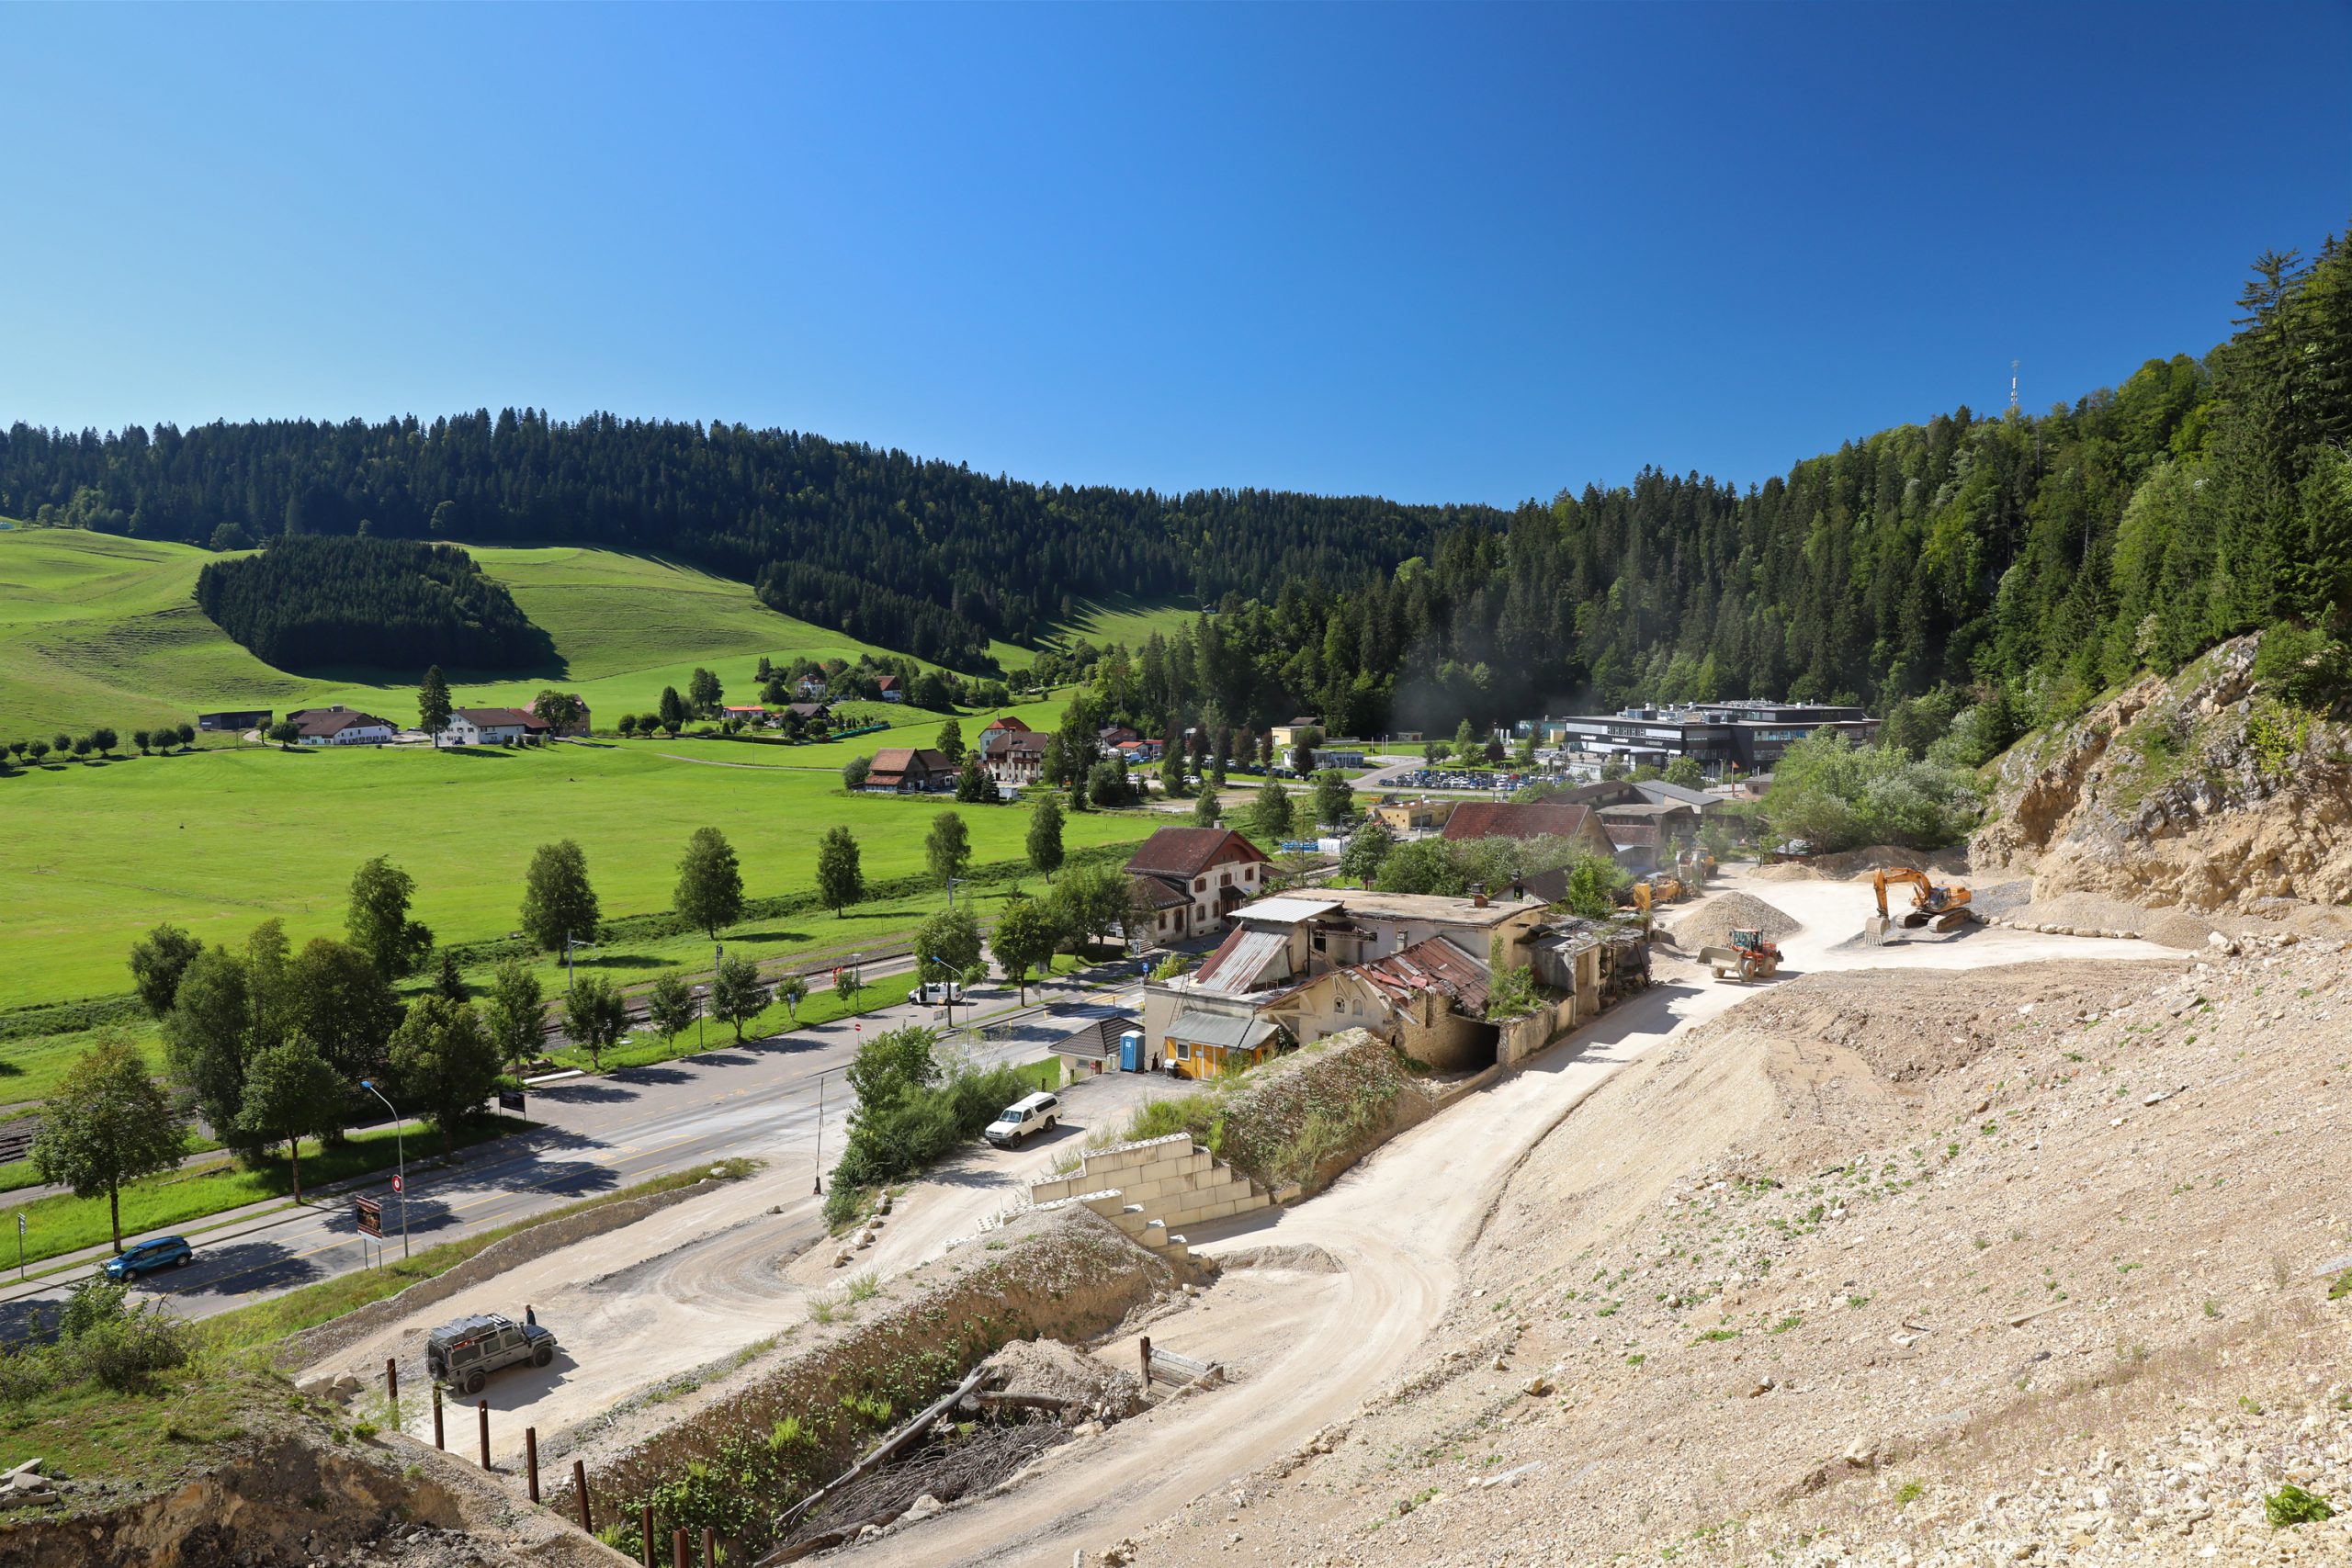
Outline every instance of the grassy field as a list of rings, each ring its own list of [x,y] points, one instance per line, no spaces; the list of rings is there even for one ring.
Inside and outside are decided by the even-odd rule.
[[[198,609],[191,595],[198,570],[215,556],[193,547],[74,531],[17,528],[0,532],[0,739],[110,725],[123,732],[215,707],[288,707],[340,702],[413,725],[416,671],[389,684],[381,672],[278,671],[235,644]],[[524,704],[548,683],[581,693],[603,723],[626,711],[650,711],[663,685],[684,687],[696,664],[714,669],[735,701],[756,701],[756,659],[853,657],[887,651],[764,608],[747,585],[652,557],[570,547],[526,548],[467,546],[485,572],[508,585],[521,609],[551,636],[562,666],[520,677],[449,671],[458,702],[484,705]]]
[[[255,922],[279,916],[295,942],[341,931],[348,878],[361,860],[385,852],[417,879],[416,913],[446,942],[498,938],[514,930],[525,869],[537,845],[568,836],[581,842],[606,918],[669,908],[680,852],[695,827],[718,826],[736,846],[752,897],[811,889],[818,839],[837,823],[858,835],[869,880],[920,873],[928,827],[953,801],[846,795],[832,768],[718,766],[675,757],[730,760],[763,749],[708,742],[650,742],[504,751],[406,749],[290,751],[247,747],[19,773],[0,781],[0,864],[10,868],[12,897],[0,905],[0,1007],[127,990],[126,953],[134,936],[167,919],[212,942],[241,943]],[[1017,860],[1023,856],[1028,807],[962,807],[977,862]],[[1141,840],[1155,824],[1141,814],[1072,813],[1065,833],[1069,848]],[[820,913],[790,923],[804,943],[847,938],[859,924]],[[775,939],[775,931],[753,921],[745,940]],[[899,906],[887,903],[862,915],[879,920]],[[638,965],[655,970],[671,961],[656,953]],[[682,938],[679,956],[707,947]]]
[[[1084,639],[1101,648],[1119,643],[1139,652],[1154,632],[1171,639],[1180,628],[1191,626],[1198,618],[1198,610],[1187,604],[1126,601],[1102,603],[1088,601],[1072,623],[1057,628],[1054,640],[1066,646]]]

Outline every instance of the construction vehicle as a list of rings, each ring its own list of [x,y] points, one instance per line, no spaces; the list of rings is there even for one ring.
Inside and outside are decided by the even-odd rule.
[[[1888,886],[1909,885],[1913,890],[1913,908],[1901,918],[1901,924],[1913,929],[1933,922],[1933,928],[1939,932],[1950,932],[1977,918],[1970,908],[1971,893],[1963,885],[1935,885],[1925,872],[1912,867],[1880,869],[1873,877],[1879,920],[1883,925],[1891,919],[1887,896]]]
[[[1764,938],[1760,929],[1735,929],[1729,932],[1729,946],[1705,946],[1699,954],[1700,961],[1709,965],[1717,979],[1736,977],[1746,983],[1775,976],[1782,955],[1777,944]]]
[[[1716,874],[1718,864],[1715,857],[1705,850],[1694,847],[1683,851],[1677,855],[1675,868],[1679,878],[1695,891],[1701,888]]]

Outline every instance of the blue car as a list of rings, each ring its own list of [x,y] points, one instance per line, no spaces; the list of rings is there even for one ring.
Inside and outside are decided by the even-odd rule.
[[[107,1261],[103,1267],[105,1274],[112,1280],[125,1280],[168,1267],[181,1267],[192,1260],[192,1248],[182,1236],[167,1236],[139,1243],[125,1248],[122,1254]]]

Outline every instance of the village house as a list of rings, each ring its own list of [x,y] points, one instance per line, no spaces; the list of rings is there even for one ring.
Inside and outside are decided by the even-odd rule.
[[[1146,935],[1159,942],[1179,940],[1216,930],[1231,911],[1261,891],[1270,858],[1240,834],[1225,829],[1183,827],[1159,829],[1134,854],[1125,868],[1136,886],[1138,902],[1153,909],[1153,927]]]
[[[1637,875],[1645,874],[1655,870],[1660,862],[1660,833],[1656,824],[1645,822],[1611,822],[1604,825],[1604,831],[1611,841],[1612,857],[1622,868]]]
[[[1459,802],[1450,798],[1410,800],[1385,800],[1372,808],[1371,815],[1397,835],[1441,829],[1445,827]]]
[[[1017,788],[1042,781],[1044,754],[1048,736],[1007,715],[991,722],[979,735],[979,749],[984,771],[999,786]]]
[[[1139,732],[1126,726],[1114,725],[1102,727],[1097,730],[1097,740],[1105,750],[1114,750],[1141,739]]]
[[[309,746],[383,745],[393,739],[396,728],[388,721],[339,705],[328,708],[298,710],[288,715],[287,722],[296,725],[298,744]]]
[[[1461,841],[1489,837],[1505,837],[1522,840],[1542,838],[1562,838],[1579,842],[1600,856],[1612,855],[1615,848],[1600,819],[1589,806],[1555,801],[1522,803],[1471,801],[1458,805],[1446,821],[1442,836],[1447,841]]]
[[[818,725],[830,726],[832,716],[830,704],[823,701],[803,701],[788,705],[782,710],[784,714],[799,718],[806,725]]]
[[[775,716],[763,705],[727,705],[721,707],[722,717],[732,719],[746,727],[766,727],[774,721]]]
[[[949,792],[956,786],[957,770],[943,753],[933,749],[885,748],[876,752],[864,787],[867,792],[905,794]]]
[[[883,675],[877,679],[877,694],[882,701],[892,703],[902,703],[905,697],[899,678],[895,675]]]
[[[462,707],[453,709],[447,725],[434,737],[437,745],[479,746],[537,744],[548,733],[548,726],[530,711],[507,707]]]
[[[1272,742],[1277,752],[1286,752],[1295,747],[1306,733],[1311,730],[1320,739],[1322,727],[1320,719],[1311,716],[1292,717],[1286,724],[1272,727],[1271,732]]]

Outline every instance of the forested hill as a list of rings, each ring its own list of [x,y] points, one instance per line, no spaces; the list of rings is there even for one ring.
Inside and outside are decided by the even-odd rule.
[[[1504,515],[1485,507],[1408,507],[1375,499],[1229,490],[1163,496],[1151,491],[1035,484],[977,474],[965,467],[797,433],[596,416],[571,424],[513,410],[420,422],[275,422],[73,434],[16,424],[0,441],[0,513],[223,547],[284,533],[483,541],[559,541],[672,552],[757,585],[772,607],[962,669],[985,666],[989,637],[1028,642],[1069,615],[1074,598],[1196,596],[1201,602],[1295,578],[1346,585],[1427,549],[1442,530],[1464,523],[1493,528]]]
[[[1932,732],[1972,705],[1988,729],[1977,751],[2020,728],[2076,711],[2092,694],[2144,667],[2168,671],[2216,639],[2282,620],[2344,633],[2352,553],[2352,254],[2332,238],[2312,261],[2266,254],[2243,295],[2238,332],[2202,359],[2150,360],[2120,385],[2039,416],[1957,412],[1859,439],[1746,493],[1706,479],[1645,471],[1628,488],[1587,491],[1519,511],[1506,529],[1458,528],[1387,581],[1349,592],[1294,580],[1259,604],[1240,604],[1138,661],[1136,699],[1153,723],[1215,704],[1223,721],[1261,724],[1291,712],[1320,713],[1340,733],[1435,727],[1643,701],[1764,696],[1866,701]]]

